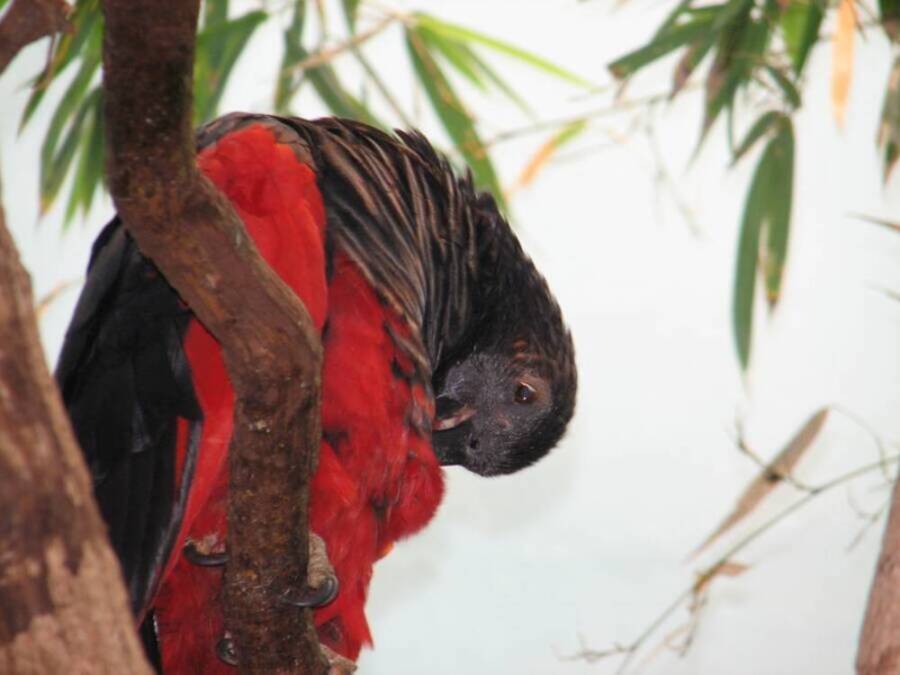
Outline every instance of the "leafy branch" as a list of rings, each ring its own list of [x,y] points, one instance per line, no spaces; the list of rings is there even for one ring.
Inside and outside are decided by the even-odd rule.
[[[390,83],[370,63],[364,51],[368,44],[400,23],[415,80],[453,144],[457,156],[471,166],[476,184],[493,192],[502,204],[503,195],[488,147],[481,138],[472,103],[458,92],[455,80],[470,83],[478,93],[503,95],[528,112],[528,105],[487,60],[487,55],[503,57],[523,63],[538,73],[561,80],[580,89],[590,88],[590,83],[546,59],[502,40],[424,13],[405,14],[379,4],[341,0],[344,36],[336,41],[337,30],[320,3],[296,0],[277,10],[264,5],[237,16],[228,0],[206,0],[198,28],[194,83],[194,124],[201,124],[218,115],[222,98],[234,69],[254,35],[266,23],[284,23],[282,61],[273,72],[259,74],[273,81],[272,109],[281,114],[292,114],[304,87],[334,115],[353,118],[388,129],[396,125],[411,126],[412,113],[401,104]],[[72,29],[53,46],[46,66],[32,81],[32,93],[22,116],[21,127],[28,125],[37,110],[45,106],[47,90],[67,82],[47,128],[41,154],[41,213],[52,207],[69,183],[65,223],[69,224],[75,216],[88,211],[103,180],[104,121],[100,86],[102,20],[97,0],[76,0],[70,21]],[[348,54],[362,66],[361,81],[349,85],[334,64]],[[373,110],[366,98],[351,93],[358,86],[372,86],[386,105],[389,115],[384,119]],[[306,21],[313,5],[318,13],[317,21]],[[372,10],[361,15],[364,6]]]
[[[849,96],[853,59],[854,35],[864,28],[857,15],[861,6],[854,0],[840,0],[832,5],[823,0],[723,0],[711,4],[697,0],[680,0],[646,44],[614,60],[608,67],[612,75],[624,84],[647,67],[674,53],[677,57],[668,98],[679,96],[705,63],[704,104],[698,142],[698,151],[715,123],[724,116],[731,150],[731,166],[745,159],[760,147],[742,216],[733,289],[732,324],[737,355],[743,370],[750,365],[757,285],[761,279],[769,312],[774,311],[781,297],[784,271],[788,256],[793,195],[795,140],[793,116],[802,105],[805,67],[814,44],[826,38],[832,41],[831,97],[835,120],[841,125]],[[882,151],[885,179],[889,175],[900,153],[900,59],[898,55],[889,79],[877,141]],[[879,0],[877,14],[866,21],[880,26],[894,45],[900,38],[900,4],[893,0]],[[761,101],[763,110],[735,143],[735,118],[741,118]],[[820,33],[828,11],[836,14],[835,32],[829,37]]]

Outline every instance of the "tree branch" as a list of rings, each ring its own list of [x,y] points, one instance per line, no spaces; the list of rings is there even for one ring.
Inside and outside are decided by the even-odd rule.
[[[856,666],[858,675],[890,675],[900,673],[900,481],[896,481],[894,488],[890,512],[872,586],[870,592],[866,614],[860,638]]]
[[[0,23],[0,74],[23,47],[36,40],[60,32],[65,28],[69,8],[65,0],[14,0]]]
[[[89,477],[57,391],[45,362],[39,338],[29,278],[21,264],[0,205],[0,511],[6,515],[0,520],[0,673],[111,672],[150,674],[138,640],[117,560],[108,543],[105,528],[93,500]],[[63,29],[68,6],[58,0],[16,0],[0,22],[0,75],[20,50],[30,42]]]
[[[320,440],[319,387],[321,352],[318,336],[303,305],[261,258],[232,207],[196,168],[191,117],[191,89],[198,0],[105,0],[104,56],[109,184],[117,210],[141,249],[156,264],[222,346],[224,360],[236,394],[234,428],[230,449],[229,558],[225,576],[225,618],[244,673],[320,673],[325,669],[309,610],[299,610],[279,601],[285,593],[306,587],[308,542],[307,511],[308,482]]]

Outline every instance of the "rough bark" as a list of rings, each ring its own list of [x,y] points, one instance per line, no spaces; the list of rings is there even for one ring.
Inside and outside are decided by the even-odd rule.
[[[20,262],[0,209],[0,454],[0,586],[0,672],[20,675],[62,673],[150,673],[135,630],[118,562],[108,543],[106,531],[92,497],[91,482],[40,346],[29,279]]]
[[[21,264],[0,207],[0,514],[0,660],[0,672],[17,674],[84,673],[151,673],[134,629],[120,568],[107,540],[106,531],[92,497],[90,480],[58,393],[45,362],[39,339],[29,278]],[[62,29],[67,7],[57,0],[16,0],[0,22],[0,75],[22,46]]]
[[[105,0],[104,57],[109,186],[118,212],[144,254],[151,258],[221,345],[235,393],[235,424],[230,448],[229,559],[225,575],[226,626],[233,638],[242,673],[323,673],[324,667],[309,610],[295,609],[281,601],[285,595],[306,590],[308,541],[307,488],[320,437],[319,390],[321,346],[306,309],[263,261],[231,206],[196,168],[191,113],[191,88],[198,0]]]
[[[856,667],[859,675],[891,675],[900,674],[900,479],[894,485],[890,512],[882,543],[882,547],[869,597],[867,609],[858,650]]]
[[[66,25],[69,6],[64,0],[14,0],[0,23],[0,73],[2,73],[10,62],[23,47],[40,38],[62,31]]]

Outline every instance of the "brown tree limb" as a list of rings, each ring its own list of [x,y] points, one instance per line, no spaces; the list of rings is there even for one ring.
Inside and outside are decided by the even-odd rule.
[[[242,673],[322,673],[324,665],[309,611],[296,609],[281,602],[283,595],[306,588],[308,541],[307,514],[308,481],[320,440],[319,391],[321,345],[305,308],[261,258],[232,207],[196,168],[191,116],[191,90],[198,0],[105,0],[104,82],[109,184],[117,210],[141,249],[155,263],[221,345],[236,398],[234,428],[230,449],[229,560],[225,576],[225,620],[235,645]]]
[[[868,600],[868,605],[858,648],[856,667],[858,675],[894,675],[900,673],[900,479],[895,483],[890,511],[881,550]]]
[[[36,40],[62,31],[66,27],[69,5],[63,0],[14,0],[0,22],[0,74],[24,46]]]
[[[0,207],[0,514],[0,644],[0,673],[47,675],[54,673],[151,673],[136,634],[118,562],[108,543],[106,529],[94,504],[89,476],[57,390],[45,362],[38,333],[29,278],[21,264]]]
[[[29,277],[21,265],[0,205],[0,513],[5,514],[0,520],[0,672],[41,675],[62,672],[147,674],[151,672],[137,638],[119,565],[107,541],[106,531],[93,500],[89,477],[58,393],[45,362],[39,338]],[[68,7],[58,0],[16,0],[0,22],[0,75],[25,44],[63,29]]]

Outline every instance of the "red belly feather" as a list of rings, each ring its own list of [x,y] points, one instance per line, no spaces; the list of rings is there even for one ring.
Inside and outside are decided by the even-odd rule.
[[[198,162],[202,170],[233,203],[264,258],[304,302],[319,331],[328,323],[323,339],[322,415],[324,435],[318,468],[311,486],[310,518],[312,529],[324,538],[342,589],[334,603],[314,613],[323,643],[354,660],[363,644],[372,643],[363,608],[374,563],[396,540],[421,528],[432,516],[443,493],[442,473],[428,440],[415,433],[406,422],[413,407],[431,416],[432,404],[424,389],[394,375],[392,361],[404,362],[385,328],[407,334],[406,325],[383,305],[353,262],[338,254],[330,284],[325,275],[325,212],[312,169],[298,161],[289,146],[277,144],[269,128],[254,124],[229,135],[199,154]],[[185,340],[185,348],[204,419],[198,459],[179,536],[154,603],[165,673],[234,673],[215,656],[215,646],[223,631],[219,597],[222,569],[199,568],[180,555],[185,539],[224,546],[227,505],[227,449],[232,429],[233,395],[216,341],[198,322],[191,322]],[[180,421],[176,464],[180,475],[186,448],[187,426]]]

